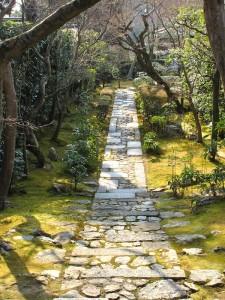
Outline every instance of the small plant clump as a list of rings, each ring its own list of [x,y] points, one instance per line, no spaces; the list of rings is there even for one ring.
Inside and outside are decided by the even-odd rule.
[[[210,193],[214,196],[215,196],[220,192],[224,193],[225,192],[225,188],[224,184],[225,180],[225,168],[223,167],[218,167],[214,169],[211,173],[208,173],[204,174],[204,173],[200,171],[195,169],[192,165],[188,166],[185,166],[180,175],[176,175],[172,177],[171,181],[169,182],[170,188],[173,192],[174,196],[183,195],[186,188],[199,185],[202,191]]]
[[[144,150],[148,153],[155,154],[159,155],[161,151],[160,152],[159,142],[158,142],[156,133],[150,131],[144,135],[144,145],[143,143]]]

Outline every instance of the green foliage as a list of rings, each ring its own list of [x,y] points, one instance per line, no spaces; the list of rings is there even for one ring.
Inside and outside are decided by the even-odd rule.
[[[133,80],[133,84],[137,87],[138,87],[143,84],[151,85],[153,84],[153,80],[151,79],[152,78],[144,74],[141,74],[141,75]]]
[[[74,181],[75,186],[75,190],[77,190],[77,184],[82,181],[82,180],[87,174],[87,169],[86,164],[87,166],[87,161],[85,157],[78,153],[76,145],[71,144],[67,146],[64,157],[64,162],[66,166],[67,169],[72,176]]]
[[[150,122],[152,129],[158,133],[164,133],[166,124],[167,124],[167,118],[164,116],[159,116],[158,115],[150,117]]]
[[[171,181],[169,182],[170,188],[173,192],[174,196],[176,196],[180,193],[181,194],[183,194],[185,189],[188,187],[197,186],[195,185],[200,185],[204,193],[206,191],[211,193],[215,196],[216,195],[218,191],[225,191],[224,187],[225,175],[225,168],[223,167],[219,167],[215,168],[212,172],[207,174],[203,173],[198,170],[195,169],[194,166],[190,165],[189,166],[185,166],[180,175],[176,175],[172,177]]]
[[[213,55],[207,34],[201,34],[206,32],[206,28],[204,18],[204,14],[202,9],[182,8],[177,16],[178,28],[183,35],[184,39],[181,46],[170,51],[169,62],[175,62],[180,66],[180,70],[183,96],[187,99],[190,94],[197,109],[207,122],[211,119],[212,100],[211,102],[212,94],[212,82],[215,66]],[[191,29],[189,28],[197,28],[195,29]]]
[[[159,144],[157,140],[157,135],[153,132],[149,132],[144,135],[144,142],[143,146],[145,151],[148,153],[156,154],[160,154],[160,149]]]
[[[73,144],[76,149],[76,151],[86,159],[86,166],[89,171],[94,171],[96,168],[98,164],[99,145],[98,144],[97,131],[88,121],[84,121],[80,123],[79,127],[75,128],[73,132]]]

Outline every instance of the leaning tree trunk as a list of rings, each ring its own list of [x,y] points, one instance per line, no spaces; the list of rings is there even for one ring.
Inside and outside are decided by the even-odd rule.
[[[217,70],[214,75],[213,80],[213,96],[212,103],[213,101],[212,114],[212,125],[211,140],[210,159],[213,161],[215,161],[216,156],[217,152],[217,146],[218,134],[218,130],[217,125],[219,121],[219,115],[220,111],[219,106],[220,86],[220,74],[218,70]]]
[[[176,105],[177,106],[177,110],[179,113],[183,112],[183,108],[181,104],[178,100],[174,93],[172,92],[170,87],[167,82],[163,79],[154,67],[147,53],[146,52],[145,58],[143,54],[137,53],[136,52],[138,62],[142,68],[148,75],[150,77],[160,85],[163,87],[167,95],[169,101],[173,101]]]
[[[3,78],[3,87],[6,105],[5,106],[5,119],[3,135],[4,139],[4,152],[1,171],[0,174],[0,210],[4,209],[6,203],[12,177],[13,173],[14,163],[15,157],[16,135],[16,130],[17,124],[16,126],[17,116],[17,101],[16,94],[13,77],[12,68],[10,62],[8,64],[1,66]]]

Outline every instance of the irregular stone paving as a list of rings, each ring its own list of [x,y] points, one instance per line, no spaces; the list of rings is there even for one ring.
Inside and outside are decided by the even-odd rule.
[[[155,299],[187,299],[190,291],[183,283],[185,279],[185,272],[180,268],[176,251],[172,249],[167,236],[160,226],[160,216],[154,205],[154,199],[151,199],[147,190],[137,114],[134,98],[134,93],[132,89],[125,89],[117,92],[112,113],[104,159],[100,176],[98,190],[95,196],[90,217],[85,223],[83,229],[80,233],[80,240],[76,242],[75,246],[69,259],[69,264],[65,270],[62,286],[62,295],[60,299]]]

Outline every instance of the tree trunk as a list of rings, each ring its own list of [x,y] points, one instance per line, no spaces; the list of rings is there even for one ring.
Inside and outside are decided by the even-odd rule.
[[[31,128],[27,128],[26,135],[27,144],[26,146],[27,150],[31,152],[37,159],[37,167],[39,168],[43,168],[45,165],[45,157],[41,150],[38,142],[36,136]]]
[[[51,140],[53,141],[57,141],[60,130],[62,125],[64,113],[64,105],[61,104],[59,99],[57,97],[57,103],[56,101],[57,105],[58,113],[57,124]]]
[[[15,156],[16,134],[16,130],[17,124],[16,126],[17,116],[17,101],[16,94],[13,77],[12,68],[10,63],[1,66],[2,70],[3,80],[3,87],[6,103],[5,109],[6,111],[5,115],[6,119],[4,125],[4,130],[3,134],[4,138],[4,152],[1,171],[0,174],[0,210],[3,210],[5,207],[12,177],[13,173],[14,164]]]
[[[61,109],[58,114],[58,116],[57,125],[51,140],[53,141],[57,141],[61,127],[62,127],[63,115],[63,113]]]
[[[223,83],[224,88],[225,90],[225,29],[225,19],[224,0],[204,0],[204,10],[206,22],[207,29],[211,46],[213,51],[216,63],[217,68],[219,72]]]
[[[142,68],[147,74],[150,77],[160,85],[163,86],[164,89],[167,95],[169,101],[174,101],[172,102],[176,103],[177,108],[177,112],[181,113],[183,112],[183,108],[181,104],[178,100],[175,95],[171,90],[170,87],[167,82],[163,80],[163,79],[160,75],[155,69],[150,60],[147,53],[145,59],[143,59],[141,54],[137,54],[136,52],[138,62]]]
[[[191,111],[192,111],[194,118],[196,127],[197,137],[197,142],[199,143],[203,143],[202,131],[201,124],[199,117],[198,111],[197,111],[193,102],[192,97],[193,96],[189,95],[188,99]]]
[[[191,81],[188,76],[188,74],[186,68],[184,64],[182,64],[182,68],[184,75],[185,80],[188,88],[188,98],[189,104],[191,111],[193,114],[195,122],[196,129],[197,135],[197,142],[199,143],[203,143],[202,131],[201,124],[199,117],[199,115],[197,109],[196,109],[192,98],[193,92],[193,87]]]
[[[214,75],[213,80],[213,97],[212,102],[213,100],[212,115],[212,125],[211,140],[210,159],[213,161],[215,161],[216,156],[217,152],[217,146],[218,134],[218,130],[217,125],[219,121],[219,112],[220,114],[219,106],[220,86],[220,74],[218,70],[217,70]]]

